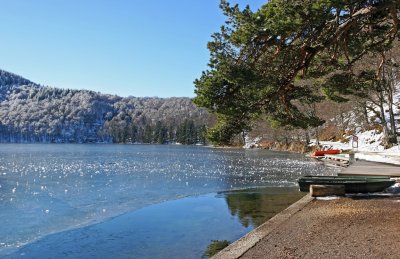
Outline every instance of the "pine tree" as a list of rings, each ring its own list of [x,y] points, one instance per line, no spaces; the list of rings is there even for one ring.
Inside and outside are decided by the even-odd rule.
[[[134,124],[132,123],[130,127],[130,135],[129,133],[130,140],[133,144],[134,143],[138,142],[138,127]]]
[[[198,127],[197,132],[198,139],[198,143],[204,145],[207,143],[207,129],[205,125],[201,125],[203,126]]]
[[[167,142],[167,138],[168,134],[167,129],[160,121],[158,121],[154,129],[153,143],[161,144],[165,144]]]
[[[256,12],[252,12],[248,6],[241,11],[238,5],[232,6],[223,0],[220,6],[227,18],[226,24],[221,27],[221,32],[213,34],[213,40],[207,45],[210,52],[209,70],[205,71],[199,79],[195,80],[196,93],[195,104],[206,107],[211,111],[218,114],[219,124],[208,132],[212,141],[222,144],[229,143],[234,135],[250,128],[252,121],[263,116],[273,125],[283,127],[305,128],[319,126],[324,122],[310,111],[313,104],[326,98],[338,101],[347,101],[346,95],[363,93],[367,85],[362,73],[356,74],[353,69],[354,64],[367,54],[381,52],[391,48],[393,40],[398,37],[400,4],[398,0],[365,0],[347,1],[325,0],[270,0]]]
[[[149,124],[147,124],[144,129],[143,143],[152,143],[153,141],[153,129],[151,125]]]

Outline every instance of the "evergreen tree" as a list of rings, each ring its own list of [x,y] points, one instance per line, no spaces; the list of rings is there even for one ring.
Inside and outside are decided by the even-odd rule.
[[[168,129],[168,141],[169,143],[173,143],[176,142],[176,130],[174,126],[172,125],[170,125]]]
[[[273,125],[299,128],[316,127],[324,122],[311,112],[313,104],[327,98],[337,101],[347,101],[346,95],[363,93],[368,85],[362,72],[357,74],[353,70],[354,64],[367,54],[384,51],[391,48],[392,42],[398,37],[400,4],[398,0],[363,0],[347,1],[325,0],[270,0],[256,12],[252,12],[248,6],[242,11],[237,5],[233,6],[223,0],[220,7],[228,18],[220,32],[213,35],[213,41],[209,42],[210,57],[209,70],[205,71],[199,79],[195,80],[196,94],[195,103],[217,113],[219,122],[215,128],[209,131],[210,140],[222,144],[228,144],[233,136],[249,129],[252,121],[263,116]]]
[[[160,121],[158,121],[154,129],[153,143],[161,144],[165,144],[167,141],[168,134],[167,129]]]
[[[143,143],[152,143],[153,137],[153,129],[151,125],[147,124],[144,129]]]
[[[198,132],[199,134],[199,129],[195,124],[193,120],[185,119],[185,121],[178,127],[176,135],[177,142],[187,145],[191,145],[199,143]]]
[[[195,126],[193,120],[185,120],[186,124],[187,124],[186,127],[185,140],[185,144],[192,145],[197,143],[197,131]]]
[[[198,127],[197,132],[198,139],[198,143],[204,145],[207,143],[207,129],[205,125],[201,125],[203,126]]]
[[[145,143],[144,140],[145,139],[144,136],[145,136],[144,132],[144,128],[142,127],[138,127],[138,128],[136,136],[136,141],[139,143]]]
[[[132,122],[130,129],[130,140],[133,144],[134,143],[138,142],[138,127],[134,124]]]
[[[187,124],[185,119],[185,122],[184,122],[178,126],[176,133],[176,141],[181,144],[186,144],[186,130]]]

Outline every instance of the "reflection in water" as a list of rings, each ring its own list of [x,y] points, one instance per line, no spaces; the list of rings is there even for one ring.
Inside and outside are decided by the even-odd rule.
[[[243,188],[253,188],[261,186],[280,187],[295,186],[298,178],[306,174],[330,174],[335,173],[300,155],[259,150],[220,149],[178,146],[126,145],[41,145],[8,144],[0,146],[0,245],[0,257],[13,252],[30,243],[41,240],[54,233],[59,233],[62,241],[66,231],[108,221],[116,217],[161,203],[185,197]],[[266,198],[250,193],[243,196],[235,196],[236,192],[220,193],[220,197],[214,204],[223,204],[223,209],[210,210],[209,223],[200,226],[198,233],[211,234],[201,228],[215,222],[216,228],[221,235],[206,239],[207,245],[211,239],[224,241],[222,226],[230,233],[241,227],[235,235],[236,239],[249,229],[243,226],[256,226],[269,217],[262,219],[255,215],[274,213],[279,209],[266,210],[264,214],[264,207],[268,207],[268,199],[278,199],[273,196]],[[181,204],[184,208],[178,211],[170,211],[184,213],[183,221],[186,221],[189,206],[184,199]],[[193,212],[193,222],[184,227],[192,228],[201,218]],[[230,228],[224,219],[235,219],[235,226]],[[246,202],[250,200],[258,202],[252,210]],[[145,226],[137,221],[133,221],[132,228]],[[147,223],[145,231],[152,232],[153,225]],[[199,209],[210,208],[210,204],[206,203]],[[171,235],[172,231],[165,231],[166,236]],[[216,222],[219,217],[215,214],[220,214],[221,222]],[[120,245],[115,245],[119,249],[125,249]],[[169,218],[175,220],[179,215]],[[225,198],[230,208],[226,207]],[[232,201],[234,195],[238,200]],[[82,228],[76,231],[81,234]],[[93,244],[98,245],[95,238]]]
[[[207,246],[207,250],[203,253],[203,256],[204,258],[213,256],[222,250],[226,247],[229,246],[230,242],[227,240],[212,240],[210,244]]]
[[[237,216],[241,224],[245,227],[258,227],[266,221],[298,200],[305,194],[299,192],[297,188],[258,188],[254,189],[231,191],[222,193],[230,210],[232,216]]]
[[[294,188],[259,188],[243,190],[215,193],[169,201],[147,207],[95,224],[49,235],[25,246],[1,258],[20,258],[22,254],[26,258],[146,258],[157,259],[172,258],[176,259],[199,258],[206,254],[207,247],[211,242],[212,253],[220,249],[222,245],[235,241],[290,204],[295,198],[299,198],[303,195]],[[215,240],[227,240],[224,242],[215,242]]]

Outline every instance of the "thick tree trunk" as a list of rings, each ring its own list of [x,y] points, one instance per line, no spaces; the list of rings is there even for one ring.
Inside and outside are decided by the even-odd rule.
[[[393,68],[389,63],[389,66],[384,66],[382,70],[383,78],[384,89],[385,89],[388,107],[388,111],[389,117],[390,128],[388,131],[389,138],[388,140],[388,144],[396,143],[397,142],[396,137],[396,125],[393,108],[394,104],[394,99],[393,95],[395,88],[395,78]]]

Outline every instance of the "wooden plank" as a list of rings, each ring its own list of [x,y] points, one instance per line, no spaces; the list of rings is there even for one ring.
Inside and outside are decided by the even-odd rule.
[[[324,163],[327,163],[325,164],[329,166],[333,165],[336,166],[347,167],[349,166],[349,162],[348,161],[344,161],[328,160],[323,160]]]
[[[332,195],[340,196],[344,196],[345,194],[345,186],[343,185],[310,185],[310,195],[313,197],[317,197],[334,196]]]

